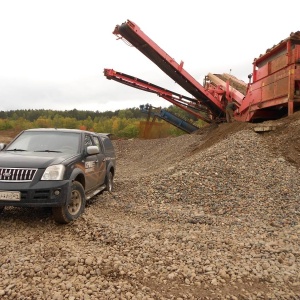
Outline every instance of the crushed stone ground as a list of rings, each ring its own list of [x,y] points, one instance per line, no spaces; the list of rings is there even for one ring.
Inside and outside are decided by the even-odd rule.
[[[261,124],[275,126],[275,130],[258,134],[254,130],[255,124],[237,122],[204,127],[192,135],[153,140],[113,140],[118,155],[114,194],[104,193],[89,201],[83,216],[71,224],[62,226],[54,223],[50,209],[15,208],[7,207],[0,217],[0,277],[0,299],[243,299],[300,299],[300,200],[299,191],[300,143],[300,114],[296,113],[290,117]],[[0,142],[8,142],[17,132],[0,132]]]

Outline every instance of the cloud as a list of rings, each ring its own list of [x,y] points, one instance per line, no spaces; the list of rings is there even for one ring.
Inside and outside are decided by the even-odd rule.
[[[115,27],[128,19],[136,23],[142,31],[178,63],[183,59],[185,68],[201,85],[207,73],[230,73],[246,82],[248,74],[252,72],[252,60],[288,36],[290,32],[299,30],[297,18],[290,18],[289,6],[280,7],[272,6],[272,13],[268,3],[254,0],[245,8],[239,8],[233,0],[226,1],[216,0],[212,3],[207,2],[201,3],[201,8],[196,9],[194,0],[187,0],[183,3],[158,1],[154,0],[146,7],[141,1],[135,0],[122,1],[72,0],[12,0],[0,2],[0,14],[1,38],[0,67],[0,110],[51,108],[61,110],[71,109],[98,110],[103,111],[129,108],[150,102],[158,106],[169,106],[168,102],[155,95],[137,90],[105,78],[103,72],[105,67],[137,77],[186,96],[191,96],[174,82],[146,57],[136,49],[127,45],[112,34]]]

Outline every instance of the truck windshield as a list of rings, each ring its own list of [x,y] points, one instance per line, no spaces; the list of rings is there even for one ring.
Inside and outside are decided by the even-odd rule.
[[[45,152],[57,152],[78,153],[79,151],[80,134],[74,132],[44,131],[25,131],[14,141],[6,148],[6,151],[20,151]]]

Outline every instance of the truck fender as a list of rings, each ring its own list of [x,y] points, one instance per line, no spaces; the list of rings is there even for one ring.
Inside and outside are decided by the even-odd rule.
[[[72,172],[70,176],[70,180],[71,182],[75,181],[75,180],[81,183],[84,188],[85,186],[85,176],[81,169],[79,168],[75,168]]]
[[[111,162],[109,162],[106,169],[106,174],[107,176],[112,169],[112,173],[114,174],[115,173],[115,169],[113,163]]]

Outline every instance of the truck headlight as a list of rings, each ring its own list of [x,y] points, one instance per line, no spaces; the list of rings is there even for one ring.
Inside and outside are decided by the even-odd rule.
[[[47,167],[41,179],[42,180],[62,180],[64,175],[65,167],[64,165],[54,165]]]

